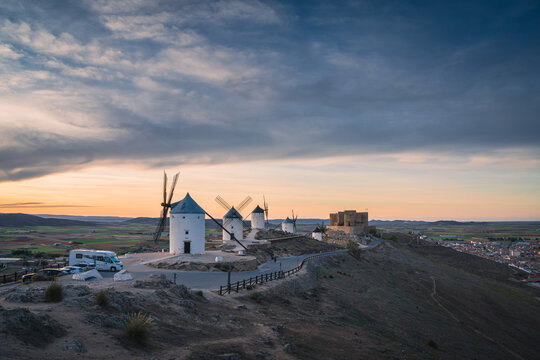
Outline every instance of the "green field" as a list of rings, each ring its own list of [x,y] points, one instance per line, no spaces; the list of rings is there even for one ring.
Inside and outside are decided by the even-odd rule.
[[[151,247],[162,248],[168,245],[168,237],[166,233],[156,245],[151,241],[155,227],[151,224],[106,224],[83,227],[85,226],[62,227],[43,226],[15,228],[9,227],[0,227],[0,253],[7,253],[17,249],[26,249],[36,253],[40,252],[58,255],[67,254],[70,249],[81,247],[106,250],[123,251],[140,247]],[[67,245],[65,246],[54,246],[54,243]]]
[[[40,252],[57,255],[67,254],[71,248],[88,248],[114,251],[119,252],[133,251],[141,247],[160,249],[168,247],[168,233],[164,232],[156,244],[152,240],[156,225],[131,223],[116,223],[114,224],[101,224],[89,226],[69,226],[63,227],[43,226],[15,228],[11,227],[0,227],[0,254],[5,254],[17,249],[26,249],[36,253]],[[206,237],[215,238],[221,236],[221,230],[214,226],[206,226]],[[54,246],[55,243],[64,244],[70,246]]]

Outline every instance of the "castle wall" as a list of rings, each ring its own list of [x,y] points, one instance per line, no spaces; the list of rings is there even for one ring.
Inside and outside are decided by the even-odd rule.
[[[344,211],[330,214],[330,224],[329,228],[334,230],[343,231],[349,234],[360,234],[368,232],[368,212],[357,212],[354,210],[346,210]]]

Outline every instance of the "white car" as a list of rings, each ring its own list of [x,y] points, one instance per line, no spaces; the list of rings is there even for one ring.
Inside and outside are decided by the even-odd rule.
[[[67,266],[60,269],[64,274],[76,274],[81,273],[85,270],[84,269],[83,267],[75,266]]]

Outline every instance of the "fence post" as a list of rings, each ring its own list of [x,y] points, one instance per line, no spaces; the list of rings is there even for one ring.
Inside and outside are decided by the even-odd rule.
[[[2,284],[5,284],[6,282],[6,276],[4,273],[4,280],[2,280]]]
[[[222,294],[222,285],[220,285],[219,295],[221,296]]]
[[[246,281],[244,278],[243,283],[243,287],[245,290],[246,285]]]
[[[239,286],[240,282],[238,280],[237,282],[236,291],[238,294],[239,290]]]

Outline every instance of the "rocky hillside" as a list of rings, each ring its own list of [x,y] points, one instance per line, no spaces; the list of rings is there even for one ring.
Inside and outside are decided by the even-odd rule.
[[[540,351],[540,310],[539,291],[506,279],[507,273],[497,277],[476,272],[474,266],[464,267],[454,260],[454,253],[415,247],[399,241],[388,242],[355,258],[347,254],[314,260],[295,276],[246,291],[221,297],[211,292],[194,293],[182,286],[160,279],[124,283],[105,290],[96,282],[64,286],[65,299],[57,303],[44,302],[43,293],[46,283],[0,288],[0,339],[3,356],[10,359],[71,359],[75,356],[80,359],[124,358],[141,359],[457,359],[534,359]],[[141,311],[154,319],[148,340],[144,345],[127,337],[125,325],[131,314]],[[108,300],[106,305],[96,305],[96,295],[103,289]]]

